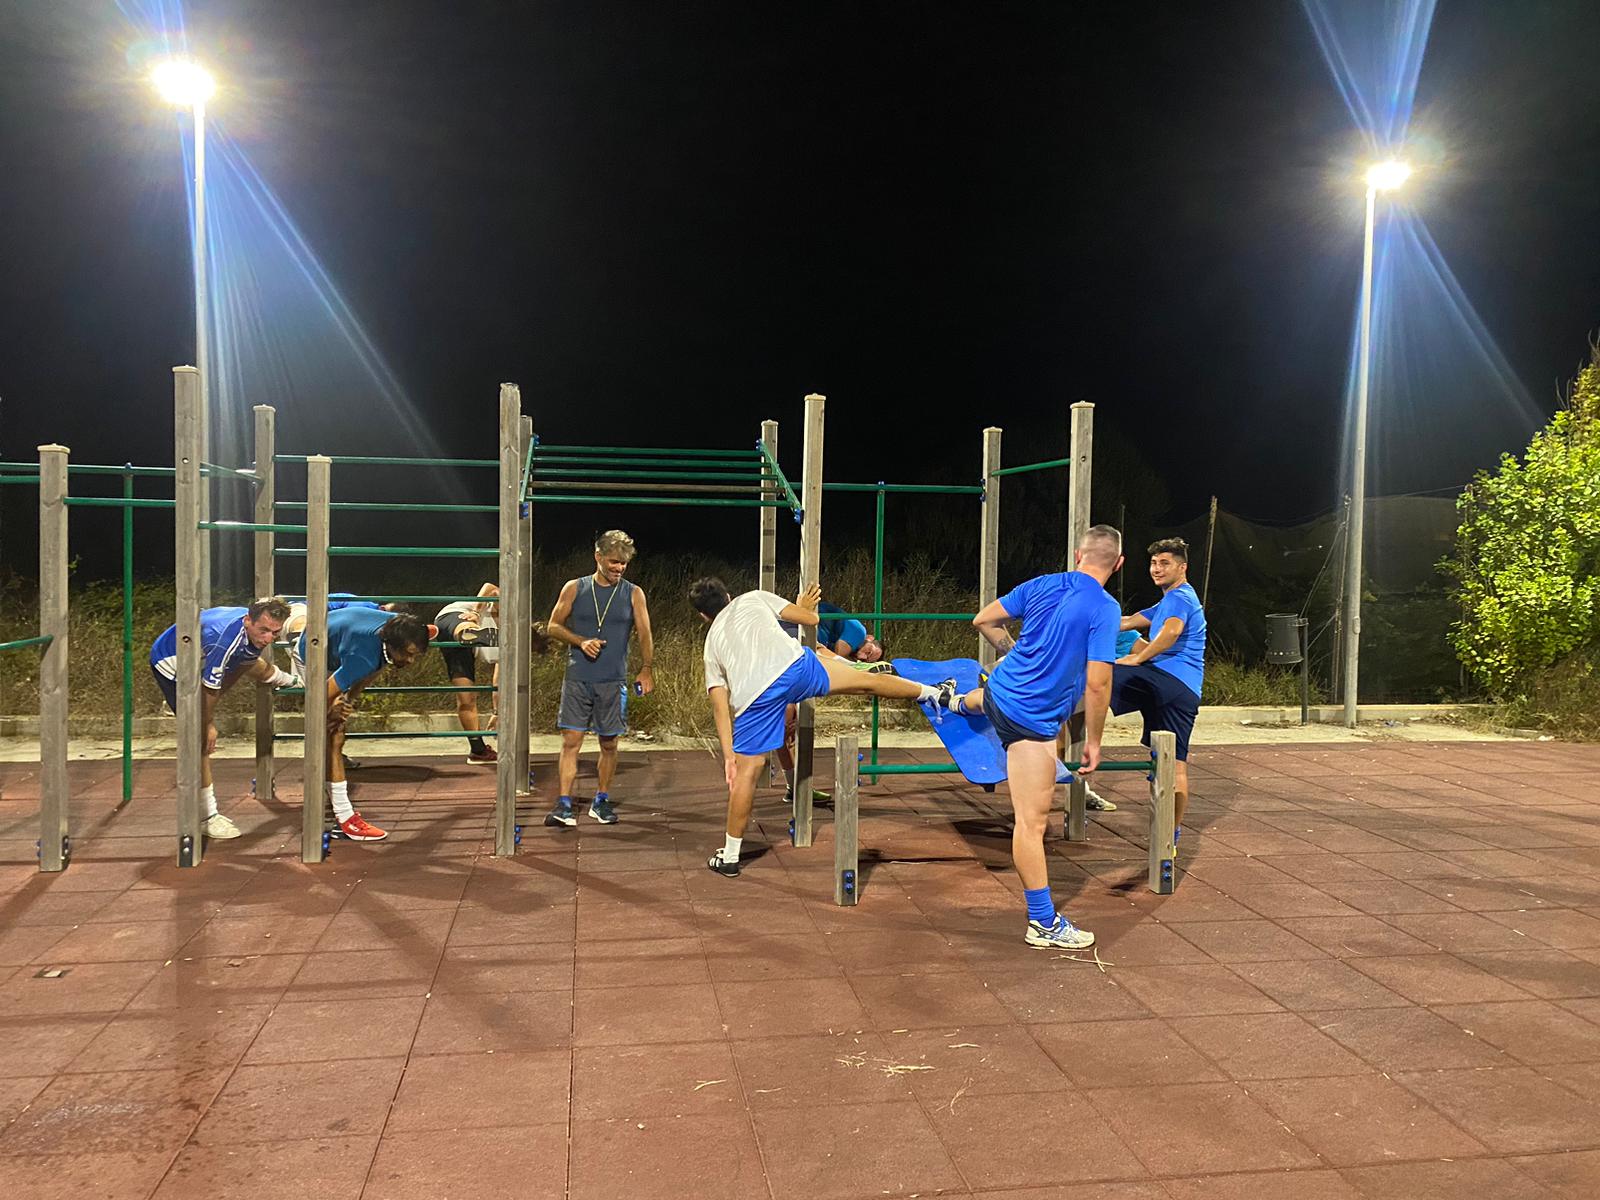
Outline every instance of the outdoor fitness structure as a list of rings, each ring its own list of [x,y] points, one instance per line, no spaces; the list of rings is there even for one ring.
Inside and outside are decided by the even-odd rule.
[[[256,789],[272,796],[276,741],[304,738],[301,857],[307,864],[323,861],[331,845],[325,805],[329,560],[337,557],[498,558],[501,659],[503,663],[496,732],[502,735],[495,790],[495,854],[512,855],[520,842],[519,803],[529,797],[529,638],[532,622],[533,506],[537,503],[755,507],[759,514],[758,581],[762,590],[777,590],[777,509],[787,508],[800,526],[800,587],[819,583],[824,491],[875,494],[874,610],[848,615],[871,623],[880,638],[884,620],[971,620],[972,614],[883,612],[884,510],[889,493],[975,494],[980,503],[980,608],[998,596],[1001,477],[1064,467],[1069,469],[1068,546],[1075,546],[1089,525],[1093,405],[1073,404],[1070,458],[1002,468],[1000,428],[985,429],[979,485],[827,483],[823,478],[824,396],[806,396],[801,489],[797,494],[778,464],[778,422],[762,422],[760,439],[747,450],[543,445],[538,441],[514,383],[499,388],[499,458],[469,459],[277,454],[275,412],[269,405],[254,408],[255,466],[246,470],[203,463],[199,375],[191,366],[174,368],[175,466],[170,468],[70,466],[66,446],[42,445],[37,475],[0,475],[5,482],[37,483],[40,490],[40,624],[38,636],[0,645],[0,651],[40,648],[41,871],[60,871],[70,859],[67,794],[67,511],[72,506],[118,507],[124,518],[124,802],[131,794],[131,516],[138,507],[174,509],[178,696],[177,777],[177,862],[196,867],[203,860],[199,612],[209,599],[203,568],[211,533],[247,533],[253,537],[255,596],[276,594],[276,558],[305,558],[305,734],[275,734],[272,689],[258,685],[256,700]],[[496,469],[497,504],[333,502],[330,475],[335,465]],[[358,510],[497,514],[498,539],[495,547],[331,545],[332,513]],[[874,699],[868,758],[855,735],[840,735],[836,751],[835,900],[848,906],[860,898],[858,822],[860,777],[959,772],[951,763],[889,764],[878,762],[879,713]],[[1150,888],[1163,894],[1172,892],[1174,737],[1157,732],[1150,760],[1103,763],[1100,769],[1151,772]],[[815,709],[809,700],[799,707],[792,840],[797,847],[812,845]],[[251,483],[254,491],[253,521],[206,521],[205,482],[216,477]],[[71,497],[67,484],[70,472],[122,475],[123,497]],[[1075,777],[1068,789],[1065,836],[1078,841],[1087,835],[1085,784]],[[277,467],[303,463],[307,481],[305,502],[277,501]],[[174,499],[134,498],[132,480],[147,473],[174,479]],[[462,737],[464,733],[361,731],[345,738]],[[363,600],[448,603],[477,596],[381,595]],[[455,692],[458,686],[397,685],[374,692]],[[305,524],[280,523],[278,510],[304,510]],[[979,662],[991,667],[994,650],[979,638]],[[278,535],[301,535],[304,546],[279,547]],[[816,629],[805,626],[801,638],[814,648]],[[0,471],[30,469],[33,464],[4,464]]]

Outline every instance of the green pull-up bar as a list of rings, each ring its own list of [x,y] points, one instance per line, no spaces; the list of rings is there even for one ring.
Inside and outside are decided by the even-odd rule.
[[[417,502],[390,503],[372,502],[330,502],[329,509],[336,511],[389,511],[467,513],[475,512],[497,513],[500,506],[488,504],[464,504]],[[275,503],[276,508],[295,510],[305,510],[309,507],[306,501],[280,501]]]
[[[862,761],[857,769],[861,775],[903,775],[960,773],[961,768],[954,763],[908,764],[873,764]],[[1153,768],[1150,761],[1118,761],[1101,762],[1095,773],[1108,772],[1149,772]],[[1083,766],[1081,762],[1073,761],[1062,764],[1070,771],[1077,771]]]
[[[498,459],[440,458],[405,456],[327,456],[331,464],[338,465],[407,466],[471,467],[498,468]],[[304,464],[309,456],[288,454],[278,454],[274,456],[274,463]]]
[[[499,548],[448,547],[330,546],[327,551],[329,556],[360,557],[499,557]],[[307,554],[306,548],[275,548],[274,555],[302,557]]]
[[[553,454],[595,455],[698,458],[703,459],[747,459],[755,456],[754,449],[716,449],[574,445],[547,445],[536,440],[534,448],[536,461]]]
[[[203,521],[197,523],[197,529],[230,532],[271,533],[307,533],[307,527],[303,525],[241,522],[235,521]]]
[[[929,494],[982,495],[986,489],[979,485],[925,485],[909,484],[823,483],[823,491],[867,492],[909,494]]]
[[[641,505],[744,507],[787,507],[787,502],[780,500],[700,498],[654,497],[621,496],[608,494],[578,495],[556,495],[535,492],[526,498],[533,503],[573,503]]]
[[[86,507],[107,507],[128,509],[139,508],[153,508],[170,509],[175,507],[175,500],[167,499],[154,499],[123,497],[96,497],[68,496],[63,499],[69,507],[79,506]]]
[[[42,635],[33,637],[0,643],[0,651],[19,649],[35,646],[46,647],[54,640],[52,635]]]
[[[993,476],[997,477],[1038,471],[1072,465],[1072,458],[1062,458],[1060,459],[1052,460],[1006,468],[998,469],[992,472]]]

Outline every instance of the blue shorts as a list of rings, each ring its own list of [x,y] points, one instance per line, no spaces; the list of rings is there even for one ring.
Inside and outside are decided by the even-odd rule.
[[[993,699],[990,691],[986,686],[983,690],[982,711],[995,731],[1003,748],[1008,749],[1012,745],[1021,741],[1033,741],[1054,742],[1055,734],[1041,734],[1022,726],[1008,717]]]
[[[175,715],[177,704],[176,687],[174,679],[169,678],[156,669],[155,665],[152,661],[151,668],[153,677],[169,708]]]
[[[1144,718],[1144,731],[1140,741],[1148,748],[1149,744],[1152,731],[1172,731],[1176,736],[1176,759],[1187,761],[1190,739],[1201,700],[1187,685],[1159,667],[1147,662],[1135,665],[1114,665],[1110,704],[1111,712],[1118,715],[1138,710]]]
[[[788,705],[829,694],[830,683],[826,670],[813,650],[803,649],[801,655],[747,707],[733,719],[733,747],[736,754],[757,755],[780,749],[784,744],[785,716]]]

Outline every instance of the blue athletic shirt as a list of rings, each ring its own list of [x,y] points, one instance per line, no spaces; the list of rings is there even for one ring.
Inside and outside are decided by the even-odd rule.
[[[347,593],[330,593],[327,608],[330,613],[346,608],[362,607],[376,610],[380,608],[379,602],[355,599],[353,594]]]
[[[1184,621],[1184,629],[1172,647],[1147,661],[1182,682],[1200,697],[1203,682],[1206,635],[1206,619],[1199,599],[1191,585],[1184,583],[1167,591],[1157,605],[1141,611],[1151,622],[1148,638],[1152,640],[1159,635],[1167,619],[1176,617]]]
[[[200,640],[202,656],[201,684],[212,690],[220,690],[226,677],[249,666],[260,658],[261,651],[251,644],[242,626],[248,610],[242,607],[217,607],[200,612]],[[161,634],[152,645],[150,659],[152,667],[165,678],[176,679],[177,631],[174,624]]]
[[[864,624],[852,618],[838,619],[846,610],[827,602],[822,602],[817,606],[820,619],[817,629],[818,644],[834,651],[837,643],[842,640],[848,645],[851,653],[857,652],[866,639],[867,630]]]
[[[1121,617],[1120,607],[1097,580],[1078,571],[1045,575],[1027,581],[998,599],[1007,614],[1024,622],[1015,647],[995,666],[986,686],[1002,712],[1014,722],[1044,738],[1053,738],[1061,723],[1072,714],[1084,692],[1087,662],[1114,662],[1116,640]]]
[[[330,612],[328,619],[328,667],[341,692],[347,692],[378,671],[384,664],[382,645],[377,633],[395,614],[380,609],[361,607],[349,607]]]

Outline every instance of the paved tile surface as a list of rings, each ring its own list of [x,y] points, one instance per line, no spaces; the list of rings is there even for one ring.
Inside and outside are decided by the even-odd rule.
[[[760,794],[744,876],[726,881],[703,868],[721,830],[720,772],[703,752],[625,755],[614,791],[623,822],[547,830],[536,796],[517,858],[492,858],[491,776],[449,759],[377,758],[354,776],[356,804],[393,835],[308,868],[298,862],[297,762],[285,763],[278,804],[249,796],[249,762],[218,762],[219,795],[245,836],[212,846],[201,869],[174,866],[171,762],[140,763],[134,804],[113,816],[116,763],[72,763],[74,863],[60,876],[36,872],[37,768],[0,764],[0,1194],[18,1197],[496,1197],[841,1199],[938,1195],[1017,1200],[1367,1200],[1475,1195],[1550,1200],[1600,1195],[1600,747],[1415,742],[1208,747],[1197,757],[1177,894],[1157,898],[1143,888],[1145,803],[1137,776],[1106,778],[1120,811],[1096,815],[1088,842],[1049,844],[1057,904],[1099,937],[1098,958],[1025,948],[1005,800],[938,777],[903,777],[865,797],[861,905],[831,905],[831,822],[823,806],[814,848],[791,847],[776,791]]]

